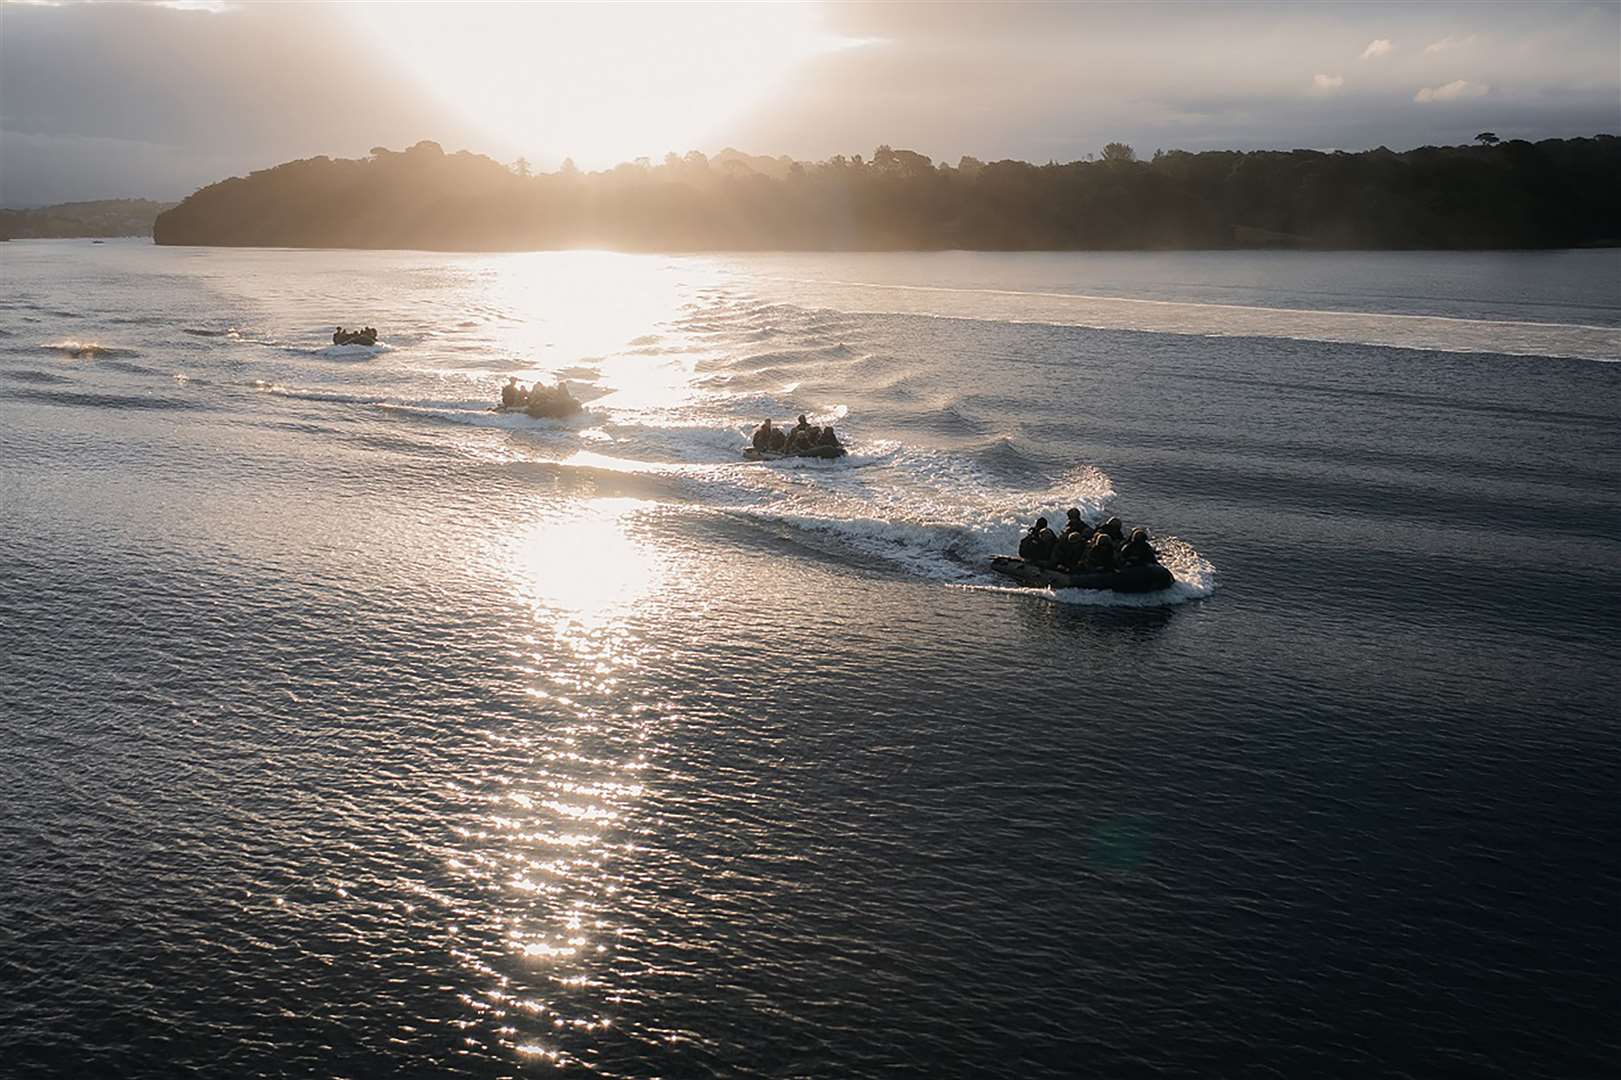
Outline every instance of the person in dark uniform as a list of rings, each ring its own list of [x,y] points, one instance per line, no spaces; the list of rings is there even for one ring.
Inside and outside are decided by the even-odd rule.
[[[1115,541],[1112,535],[1100,528],[1093,536],[1088,546],[1085,567],[1089,572],[1111,572],[1117,569],[1117,553]]]
[[[807,418],[804,414],[800,414],[797,419],[797,424],[788,432],[786,451],[790,453],[796,453],[815,445]]]
[[[1060,543],[1072,536],[1079,536],[1082,543],[1089,541],[1094,531],[1089,524],[1084,521],[1078,508],[1070,508],[1067,512],[1067,519],[1065,527],[1059,535]]]
[[[1087,545],[1094,531],[1082,518],[1077,508],[1070,508],[1067,512],[1067,522],[1058,539],[1054,557],[1055,564],[1061,568],[1070,571],[1079,570],[1084,563]]]
[[[1046,517],[1040,517],[1021,540],[1019,547],[1020,558],[1044,566],[1050,564],[1057,542],[1057,538],[1050,529]]]
[[[1133,530],[1130,538],[1120,550],[1120,562],[1122,566],[1134,566],[1158,562],[1157,553],[1150,543],[1150,538],[1146,529],[1139,527]]]

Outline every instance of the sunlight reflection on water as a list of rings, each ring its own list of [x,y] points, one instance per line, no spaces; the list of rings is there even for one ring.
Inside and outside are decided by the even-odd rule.
[[[449,867],[483,898],[469,914],[482,928],[454,942],[450,953],[465,973],[460,999],[468,1013],[468,1040],[487,1039],[523,1060],[562,1066],[581,1063],[570,1042],[616,1026],[616,1018],[603,1012],[603,965],[611,961],[610,946],[627,930],[607,917],[632,872],[618,862],[634,849],[632,811],[646,797],[647,742],[659,716],[644,703],[618,700],[618,679],[635,664],[634,635],[626,621],[663,580],[669,559],[638,536],[638,522],[654,505],[639,499],[611,497],[557,506],[524,527],[509,531],[491,558],[519,604],[532,608],[536,633],[519,656],[523,692],[533,703],[533,721],[497,735],[498,745],[528,764],[515,770],[495,767],[471,792],[475,824],[463,833]]]
[[[469,260],[466,299],[471,309],[495,314],[486,330],[494,334],[496,346],[529,359],[537,371],[559,371],[582,358],[604,357],[651,329],[676,319],[693,286],[718,276],[713,266],[683,263],[681,275],[672,275],[661,259],[599,251],[478,256]],[[647,371],[644,358],[633,366],[638,384],[657,372]],[[684,385],[686,380],[674,374],[670,385]]]
[[[632,531],[633,514],[652,505],[641,500],[626,498],[601,499],[535,523],[519,537],[511,553],[509,569],[518,592],[536,605],[567,617],[559,623],[559,634],[572,635],[577,628],[593,629],[645,596],[658,580],[662,564],[653,549],[636,541]]]

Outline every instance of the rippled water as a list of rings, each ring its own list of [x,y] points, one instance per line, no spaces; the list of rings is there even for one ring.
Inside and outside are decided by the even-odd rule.
[[[0,1070],[28,1075],[507,1075],[561,1068],[610,1076],[1142,1075],[1571,1076],[1621,1072],[1617,605],[1620,589],[1621,265],[1618,253],[763,256],[694,258],[157,249],[141,242],[0,244],[0,1027]],[[1032,516],[1071,505],[1152,527],[1179,579],[1165,595],[1115,599],[1008,590],[984,568]],[[834,419],[854,453],[846,462],[747,466],[736,451],[761,415]],[[505,376],[566,378],[588,413],[564,424],[485,412]],[[337,322],[379,326],[378,349],[326,346]]]

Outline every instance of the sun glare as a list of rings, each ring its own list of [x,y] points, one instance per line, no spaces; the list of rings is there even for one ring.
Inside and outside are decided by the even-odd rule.
[[[519,591],[529,594],[538,607],[572,619],[583,627],[594,627],[609,615],[627,607],[656,586],[661,566],[653,550],[632,538],[633,515],[647,505],[636,499],[601,499],[580,507],[566,516],[547,519],[536,524],[516,540],[507,561]]]
[[[602,168],[639,157],[705,147],[707,137],[732,118],[763,103],[799,61],[842,44],[819,29],[817,11],[808,4],[699,5],[629,4],[389,4],[353,4],[346,11],[366,40],[383,44],[381,51],[486,137],[493,152],[520,154],[547,168],[570,156],[582,168]]]

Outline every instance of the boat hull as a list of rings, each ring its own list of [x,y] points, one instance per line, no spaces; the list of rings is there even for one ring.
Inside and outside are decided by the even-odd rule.
[[[1162,590],[1174,584],[1174,577],[1166,567],[1156,563],[1136,565],[1112,572],[1084,572],[1072,573],[1040,566],[1017,557],[999,556],[992,559],[991,569],[1029,587],[1048,588],[1073,588],[1124,593],[1144,593]]]
[[[583,412],[585,408],[574,398],[559,398],[554,396],[538,404],[517,405],[507,406],[503,405],[491,407],[490,412],[506,414],[522,414],[534,419],[568,419]]]
[[[829,459],[835,459],[845,456],[847,452],[844,447],[819,446],[811,449],[792,453],[760,450],[754,447],[747,447],[742,451],[746,461],[771,461],[799,457]]]

